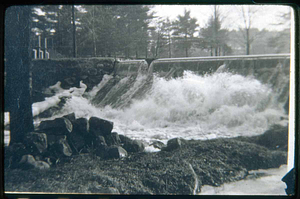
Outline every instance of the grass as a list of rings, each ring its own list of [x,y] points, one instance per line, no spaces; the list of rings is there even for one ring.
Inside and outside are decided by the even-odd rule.
[[[198,183],[197,192],[201,191],[201,186],[206,185],[218,186],[226,182],[241,180],[247,176],[249,170],[273,168],[278,168],[281,164],[286,164],[287,156],[286,151],[280,151],[270,150],[262,146],[252,143],[241,141],[237,139],[227,139],[219,139],[200,141],[192,140],[183,142],[182,148],[169,152],[164,151],[153,153],[130,153],[129,156],[123,159],[114,159],[104,160],[94,155],[82,155],[74,156],[66,161],[48,170],[37,170],[5,169],[5,191],[30,192],[80,193],[96,193],[103,192],[99,187],[107,188],[112,187],[116,189],[122,194],[192,194],[195,187],[195,172],[197,177]],[[189,163],[192,167],[194,172],[190,169]]]

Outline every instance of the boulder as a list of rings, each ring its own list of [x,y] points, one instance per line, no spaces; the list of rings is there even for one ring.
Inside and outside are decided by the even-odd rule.
[[[29,152],[24,144],[20,143],[14,143],[10,145],[9,146],[4,148],[4,153],[5,151],[4,158],[4,164],[5,168],[16,168],[16,167],[18,164],[23,155],[25,155],[29,153]]]
[[[155,148],[161,149],[167,146],[162,142],[160,141],[154,141],[148,146],[153,146]]]
[[[43,161],[36,161],[34,157],[31,155],[24,155],[23,157],[22,155],[21,161],[20,159],[19,166],[23,169],[33,169],[33,168],[42,170],[45,169],[49,169],[50,167],[51,166],[47,163]]]
[[[57,118],[53,120],[50,120],[42,121],[39,126],[39,129],[42,130],[48,134],[61,135],[65,135],[71,132],[72,132],[73,127],[72,124],[67,118],[61,117],[62,118]]]
[[[108,146],[110,146],[115,145],[120,146],[121,142],[121,140],[118,134],[119,133],[113,132],[110,134],[105,136],[105,139]]]
[[[76,120],[75,113],[72,113],[62,116],[72,122],[72,125],[75,120]]]
[[[84,118],[79,118],[72,122],[73,126],[73,130],[71,134],[79,135],[83,137],[81,141],[81,143],[84,143],[84,145],[92,146],[93,141],[98,137],[88,131],[89,127],[89,124],[88,119]]]
[[[106,158],[110,159],[113,158],[122,158],[127,157],[127,151],[123,148],[119,146],[112,146],[108,148],[106,154]]]
[[[107,144],[105,138],[102,136],[98,136],[96,140],[95,146],[98,147],[103,148],[107,147]]]
[[[83,135],[76,131],[74,131],[67,136],[68,143],[69,143],[72,150],[73,152],[73,150],[77,152],[78,153],[85,145],[85,140]]]
[[[172,138],[174,139],[170,139],[167,143],[167,147],[162,148],[163,151],[172,151],[177,149],[181,147],[182,143],[180,138]]]
[[[49,136],[49,147],[48,152],[49,154],[54,156],[58,158],[61,157],[68,157],[72,155],[72,150],[70,146],[67,141],[67,137],[65,136],[55,136],[51,135],[53,136]]]
[[[45,133],[39,132],[31,132],[27,134],[25,138],[25,142],[27,147],[30,151],[32,153],[40,153],[40,154],[46,151],[48,146],[47,141],[47,135]]]
[[[140,152],[144,151],[145,147],[145,146],[141,141],[137,140],[133,140],[123,135],[119,135],[121,141],[123,145],[122,147],[128,152]]]
[[[102,136],[98,136],[95,141],[94,144],[95,148],[96,146],[96,150],[95,152],[97,156],[104,158],[106,155],[108,147],[106,143],[105,138]]]
[[[50,135],[52,134],[48,135],[47,136],[48,147],[54,145],[55,143],[59,143],[57,142],[61,139],[67,139],[67,136],[65,135]]]
[[[72,151],[66,139],[63,139],[61,138],[58,143],[58,147],[60,152],[63,152],[61,153],[65,156],[70,156],[72,155]]]
[[[84,118],[79,118],[77,119],[73,121],[72,120],[73,127],[73,131],[80,132],[82,134],[87,134],[88,132],[88,127],[89,129],[88,125],[89,125],[88,119]]]
[[[287,150],[288,140],[288,126],[282,127],[284,126],[276,125],[275,125],[261,135],[258,136],[257,139],[256,143],[263,146],[267,147],[269,149],[274,150],[276,149]]]
[[[97,136],[102,136],[109,135],[111,132],[113,128],[113,122],[99,118],[95,117],[91,117],[89,120],[89,132],[92,133]]]

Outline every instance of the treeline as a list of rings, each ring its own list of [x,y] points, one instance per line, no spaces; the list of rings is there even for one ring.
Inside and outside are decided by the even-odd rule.
[[[152,10],[153,6],[139,5],[83,5],[79,6],[65,5],[48,5],[32,7],[31,26],[32,24],[31,44],[33,49],[37,49],[45,53],[49,53],[51,58],[70,57],[106,57],[141,58],[179,57],[200,56],[215,56],[239,54],[282,53],[289,53],[289,29],[280,32],[276,31],[259,30],[252,27],[242,27],[238,30],[229,30],[223,27],[221,14],[217,6],[215,6],[211,15],[204,28],[200,28],[196,18],[191,17],[190,11],[185,10],[183,15],[178,15],[175,20],[159,19]],[[264,51],[260,51],[263,47]]]

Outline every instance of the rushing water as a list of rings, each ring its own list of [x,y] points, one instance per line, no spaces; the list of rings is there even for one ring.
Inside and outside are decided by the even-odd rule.
[[[276,88],[274,84],[263,83],[250,75],[245,76],[219,71],[212,74],[201,76],[189,71],[185,71],[182,77],[167,80],[161,77],[154,76],[150,78],[145,73],[117,78],[109,75],[105,75],[102,82],[91,91],[84,94],[85,97],[79,96],[76,91],[81,89],[74,88],[67,90],[61,89],[58,83],[55,89],[58,93],[51,98],[47,98],[45,102],[33,104],[34,112],[39,112],[39,107],[44,110],[47,103],[53,105],[60,96],[70,96],[63,108],[51,118],[57,117],[74,112],[77,118],[96,116],[113,121],[114,125],[113,131],[123,134],[135,139],[139,139],[148,142],[152,140],[160,140],[164,142],[171,138],[180,137],[187,139],[210,139],[220,137],[251,136],[260,134],[276,123],[287,124],[287,116],[282,107],[288,96],[282,97],[282,90],[288,83],[288,78],[283,78],[278,75],[276,81],[268,76],[269,79],[276,82]]]

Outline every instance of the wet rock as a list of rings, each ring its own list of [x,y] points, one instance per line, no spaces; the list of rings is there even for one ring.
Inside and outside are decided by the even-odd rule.
[[[67,139],[67,136],[65,135],[47,135],[47,137],[48,147],[54,145],[55,143],[59,143],[57,142],[61,139]]]
[[[71,134],[74,133],[83,137],[82,141],[80,142],[84,144],[85,145],[90,146],[94,145],[92,143],[94,142],[97,137],[92,133],[88,132],[89,126],[89,124],[88,119],[84,118],[79,118],[72,122],[73,126],[73,130]]]
[[[71,132],[72,132],[73,127],[71,122],[67,119],[63,117],[61,118],[57,118],[53,120],[50,120],[42,121],[39,127],[40,130],[42,130],[48,134],[61,135],[65,135]]]
[[[167,147],[161,149],[164,151],[172,151],[177,149],[181,147],[182,143],[182,142],[180,138],[172,138],[174,139],[170,139],[167,143]]]
[[[75,114],[76,113],[72,113],[62,116],[67,119],[73,123],[76,119]]]
[[[105,138],[102,136],[98,136],[97,138],[97,142],[96,147],[100,147],[103,148],[107,147],[107,144]]]
[[[83,135],[76,131],[74,131],[68,135],[67,138],[68,142],[70,145],[72,149],[73,150],[77,152],[78,153],[85,145],[85,140]]]
[[[46,151],[48,146],[47,141],[47,135],[45,133],[39,132],[31,132],[27,134],[25,138],[25,142],[27,147],[30,151],[31,153],[35,153],[40,154]]]
[[[154,141],[149,145],[152,146],[155,148],[161,149],[167,146],[162,142],[160,141]]]
[[[118,134],[119,133],[113,132],[109,135],[106,135],[105,138],[106,142],[108,146],[115,145],[120,146],[121,142],[121,140]]]
[[[70,146],[67,141],[67,137],[65,136],[60,136],[50,135],[52,136],[48,136],[49,144],[49,149],[47,153],[50,155],[52,155],[58,158],[61,157],[68,157],[72,155],[72,150]]]
[[[102,136],[109,135],[111,132],[113,128],[113,122],[106,120],[95,117],[91,117],[89,120],[89,132],[92,133],[97,136]]]
[[[29,152],[24,144],[20,143],[14,143],[10,145],[9,146],[4,148],[4,153],[5,151],[4,158],[4,164],[5,168],[15,168],[19,162],[23,155],[25,155],[29,153]]]
[[[95,140],[94,145],[96,148],[95,152],[97,156],[104,158],[106,155],[108,147],[106,143],[105,138],[103,136],[99,136],[96,138],[96,142]]]
[[[106,158],[110,159],[113,158],[122,158],[127,157],[127,151],[123,148],[119,146],[112,146],[108,148],[106,154]]]
[[[88,124],[89,124],[88,119],[84,118],[79,118],[77,119],[73,121],[72,120],[73,127],[73,131],[75,131],[79,132],[83,134],[87,134],[88,132],[88,127],[89,129]]]
[[[23,169],[32,169],[34,168],[42,170],[45,169],[49,169],[50,167],[51,166],[47,163],[43,161],[36,161],[34,157],[31,155],[23,155],[19,163],[20,164],[19,166]]]
[[[121,141],[123,145],[122,147],[128,152],[140,152],[144,151],[145,147],[145,146],[142,141],[137,140],[133,140],[123,135],[119,135]]]
[[[67,156],[71,156],[72,155],[72,151],[66,139],[60,139],[58,143],[59,150],[61,151],[63,155]]]

